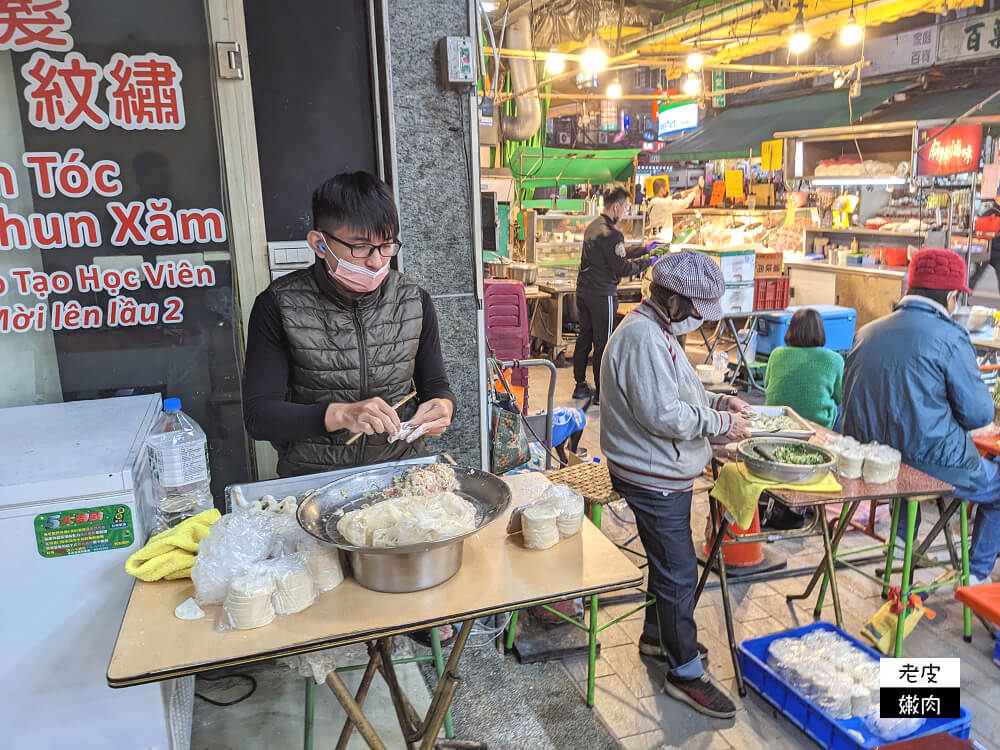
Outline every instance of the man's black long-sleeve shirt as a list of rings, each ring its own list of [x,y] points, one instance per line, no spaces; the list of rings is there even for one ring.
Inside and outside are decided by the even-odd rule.
[[[276,298],[269,289],[258,295],[251,312],[247,332],[247,343],[243,393],[244,418],[248,433],[253,439],[277,442],[289,442],[326,434],[325,415],[329,401],[312,404],[298,404],[287,400],[290,387],[291,360],[290,347],[282,322]],[[414,381],[420,403],[435,398],[446,398],[455,403],[456,399],[450,388],[441,352],[438,322],[430,294],[420,289],[423,319],[414,369]]]
[[[624,277],[642,273],[652,264],[648,259],[642,260],[629,260],[625,249],[624,236],[615,226],[609,217],[602,214],[587,226],[584,236],[580,268],[577,281],[577,292],[597,296],[611,296],[616,294],[619,280]]]

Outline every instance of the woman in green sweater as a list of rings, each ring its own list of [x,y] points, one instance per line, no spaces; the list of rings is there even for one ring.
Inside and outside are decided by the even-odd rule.
[[[842,398],[842,384],[844,361],[841,355],[825,348],[825,333],[823,319],[816,310],[805,308],[795,312],[785,336],[786,346],[775,349],[768,359],[764,382],[767,405],[789,406],[805,418],[832,429],[837,417]]]

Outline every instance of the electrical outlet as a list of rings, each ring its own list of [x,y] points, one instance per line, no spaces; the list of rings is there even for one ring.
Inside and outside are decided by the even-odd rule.
[[[443,88],[456,87],[462,87],[475,84],[476,78],[476,68],[474,60],[474,49],[472,37],[467,36],[448,36],[439,40],[438,48],[440,79],[440,84]]]

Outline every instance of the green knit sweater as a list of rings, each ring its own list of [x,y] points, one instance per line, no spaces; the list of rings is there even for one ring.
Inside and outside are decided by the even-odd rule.
[[[837,417],[837,407],[841,404],[844,361],[841,355],[831,350],[819,347],[804,348],[784,346],[774,350],[768,359],[765,377],[766,405],[789,406],[803,417],[831,429]]]

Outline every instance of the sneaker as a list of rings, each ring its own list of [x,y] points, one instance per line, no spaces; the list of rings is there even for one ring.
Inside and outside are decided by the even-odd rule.
[[[577,383],[572,395],[572,399],[584,399],[590,397],[594,392],[592,388],[585,382]]]
[[[659,642],[653,638],[642,634],[638,643],[640,655],[652,658],[662,662],[666,662],[666,657],[661,651]],[[697,642],[697,649],[700,659],[707,660],[708,654],[708,648],[700,642]]]
[[[704,674],[700,677],[693,679],[684,679],[668,674],[664,684],[664,689],[666,693],[677,700],[687,704],[702,714],[717,718],[730,718],[736,715],[736,707],[729,697],[711,682],[708,676]]]
[[[600,406],[599,392],[595,392],[591,401],[591,405],[596,406]]]

